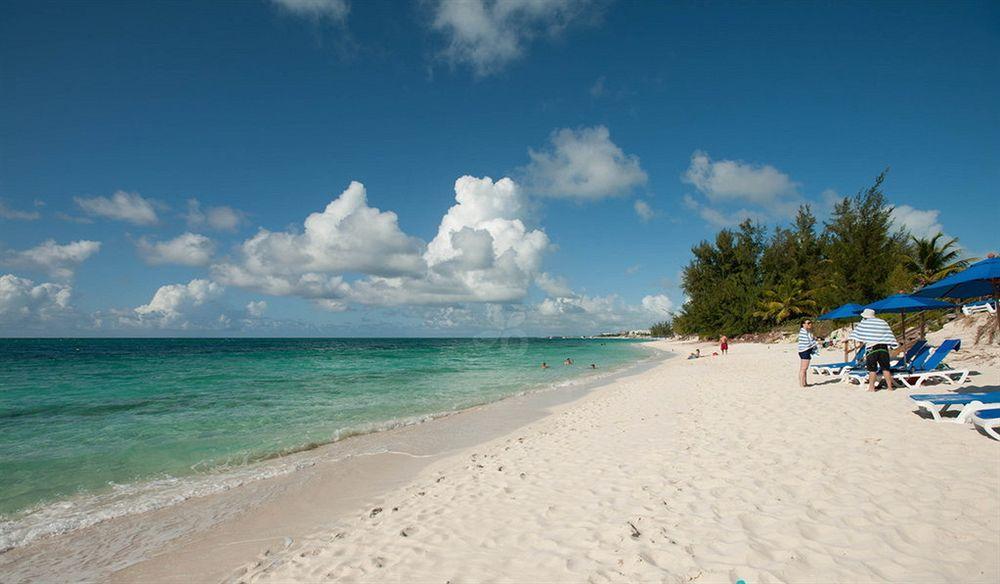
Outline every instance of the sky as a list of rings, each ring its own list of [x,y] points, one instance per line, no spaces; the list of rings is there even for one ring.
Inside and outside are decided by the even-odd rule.
[[[885,188],[898,223],[919,237],[945,232],[974,257],[996,250],[1000,148],[1000,5],[991,2],[757,3],[584,0],[257,0],[194,2],[4,2],[0,22],[0,336],[472,336],[578,334],[647,327],[683,305],[680,275],[693,245],[748,217],[772,227],[787,223],[799,204],[810,204],[822,221],[838,198],[856,193],[889,167]]]

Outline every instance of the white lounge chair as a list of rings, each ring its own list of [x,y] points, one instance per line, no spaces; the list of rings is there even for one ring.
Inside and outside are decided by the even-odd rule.
[[[973,414],[971,419],[976,427],[981,429],[994,439],[1000,440],[1000,409],[986,409],[977,411]]]
[[[915,394],[910,396],[918,408],[928,411],[935,421],[949,420],[958,423],[966,423],[975,412],[985,409],[1000,408],[1000,391],[994,392],[935,394]],[[945,418],[942,415],[951,408],[958,408],[958,416]]]

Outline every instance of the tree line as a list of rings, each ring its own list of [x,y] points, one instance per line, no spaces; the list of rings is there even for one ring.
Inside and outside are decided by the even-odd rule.
[[[693,258],[683,271],[682,287],[688,299],[670,323],[656,323],[657,331],[713,337],[765,331],[804,316],[814,316],[849,302],[865,304],[900,291],[909,292],[966,267],[971,260],[960,258],[956,239],[947,239],[941,234],[925,240],[913,236],[892,220],[892,210],[882,189],[885,171],[876,178],[871,186],[837,202],[829,219],[820,226],[809,205],[800,206],[792,224],[768,232],[766,226],[747,220],[732,229],[722,229],[712,241],[703,241],[692,248]]]

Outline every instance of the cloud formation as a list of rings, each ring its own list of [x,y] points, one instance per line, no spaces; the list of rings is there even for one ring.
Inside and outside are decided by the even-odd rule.
[[[0,218],[10,220],[31,221],[39,219],[41,215],[36,211],[24,211],[13,209],[7,206],[4,201],[0,200]]]
[[[758,165],[736,160],[723,160],[713,161],[706,152],[697,151],[692,154],[690,164],[683,177],[684,182],[692,184],[712,202],[738,201],[751,203],[764,207],[770,207],[782,203],[784,198],[797,195],[798,186],[788,176],[770,165]]]
[[[194,315],[193,310],[222,295],[224,289],[220,284],[203,279],[194,279],[186,284],[170,284],[159,287],[149,302],[130,311],[117,311],[118,325],[129,327],[175,328],[182,329],[191,328],[193,321],[204,321],[205,314]]]
[[[0,325],[25,324],[52,320],[68,312],[72,288],[66,284],[49,283],[35,284],[32,280],[4,273],[0,278]]]
[[[213,265],[213,275],[220,283],[246,288],[273,295],[305,297],[327,310],[343,310],[348,302],[379,306],[473,302],[517,302],[524,298],[551,243],[543,230],[529,228],[525,222],[528,212],[522,189],[512,180],[464,176],[455,181],[455,203],[442,218],[436,235],[428,244],[399,230],[396,214],[368,207],[364,186],[355,181],[321,213],[310,214],[301,233],[261,231],[241,245],[238,260]],[[362,276],[349,281],[344,277],[352,274]]]
[[[55,240],[49,239],[35,247],[24,250],[7,250],[0,253],[0,265],[22,268],[44,272],[55,278],[68,279],[72,277],[77,267],[100,250],[102,244],[96,241],[82,240],[71,242],[67,244],[58,244]]]
[[[339,23],[345,22],[350,10],[350,3],[346,0],[271,0],[274,4],[287,11],[298,16],[319,20],[324,19]]]
[[[594,200],[627,193],[630,189],[646,183],[647,177],[637,156],[624,154],[623,150],[611,141],[609,130],[604,126],[589,128],[556,130],[550,135],[551,148],[546,151],[529,150],[530,163],[524,170],[530,186],[541,195],[582,200]]]
[[[241,211],[228,206],[218,206],[202,208],[200,202],[193,198],[187,201],[188,210],[185,216],[188,226],[192,228],[200,228],[205,226],[218,231],[234,231],[246,222],[246,215]]]
[[[585,16],[598,14],[602,3],[592,0],[438,0],[433,8],[432,28],[444,36],[447,44],[443,54],[451,62],[470,66],[478,76],[483,76],[495,73],[522,56],[528,44],[538,36],[557,36],[571,24],[585,20]]]
[[[907,205],[898,205],[893,208],[892,218],[896,225],[904,228],[917,238],[932,238],[939,233],[944,231],[943,227],[939,220],[940,210],[935,209],[923,210],[917,209]]]
[[[153,203],[136,193],[129,193],[122,191],[117,191],[110,197],[99,196],[90,198],[74,197],[76,204],[85,212],[90,215],[116,220],[125,221],[137,225],[151,225],[158,222],[158,217]]]
[[[655,218],[656,213],[646,201],[637,199],[633,206],[636,213],[642,222],[648,222]]]
[[[215,243],[209,238],[203,235],[187,232],[171,240],[159,242],[152,241],[145,237],[139,239],[136,243],[139,253],[146,263],[151,265],[174,264],[192,266],[204,266],[210,264],[215,248]]]
[[[368,206],[366,191],[361,183],[353,182],[321,212],[313,213],[306,218],[301,232],[285,231],[273,232],[263,228],[240,246],[238,261],[212,266],[216,279],[222,283],[248,288],[275,295],[298,295],[312,298],[335,297],[347,291],[340,274],[352,272],[384,277],[421,273],[425,264],[421,255],[422,242],[401,232],[396,214]]]
[[[249,301],[245,308],[247,312],[250,316],[257,317],[261,317],[265,312],[268,306],[266,301],[262,300],[258,301]]]

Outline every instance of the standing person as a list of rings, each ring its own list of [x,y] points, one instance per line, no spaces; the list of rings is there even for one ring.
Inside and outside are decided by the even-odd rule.
[[[886,381],[888,390],[893,391],[893,380],[890,365],[890,351],[900,347],[888,323],[882,319],[875,317],[874,309],[864,309],[861,314],[862,320],[850,334],[849,339],[863,343],[869,348],[865,358],[865,365],[868,372],[868,392],[874,392],[877,372],[881,372]]]
[[[817,341],[811,332],[812,328],[812,321],[809,319],[804,319],[801,324],[797,339],[797,347],[800,360],[799,383],[801,387],[808,387],[807,378],[807,373],[812,354],[817,350]]]
[[[724,334],[720,339],[720,350],[723,355],[727,354],[728,350],[728,339]]]

